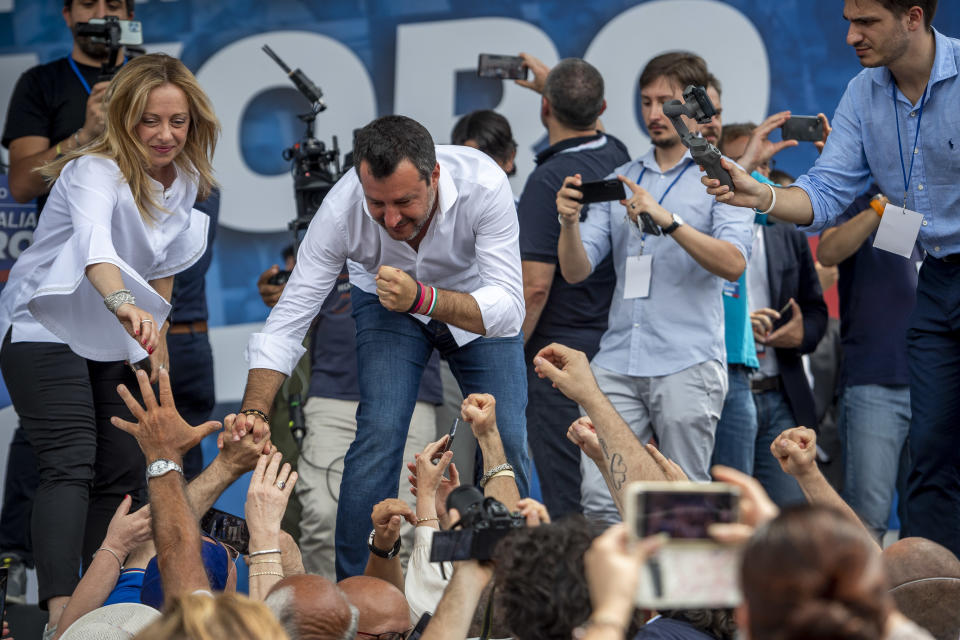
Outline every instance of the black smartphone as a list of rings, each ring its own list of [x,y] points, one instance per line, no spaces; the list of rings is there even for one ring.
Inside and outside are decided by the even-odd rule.
[[[245,520],[240,517],[211,507],[200,520],[200,529],[206,535],[229,545],[242,554],[246,554],[249,549],[249,531]]]
[[[529,70],[522,57],[516,56],[489,54],[479,54],[478,63],[478,77],[506,79],[527,79]]]
[[[448,440],[442,449],[437,452],[432,460],[433,464],[438,464],[440,458],[445,453],[450,450],[460,421],[460,417],[456,417],[454,422],[448,434]]]
[[[793,314],[793,308],[789,301],[779,311],[779,318],[773,322],[774,331],[788,322],[789,322]]]
[[[626,197],[624,186],[618,179],[612,179],[610,180],[605,180],[586,182],[582,183],[579,187],[572,187],[577,189],[583,194],[580,202],[583,204],[608,201],[619,201]]]
[[[426,629],[432,617],[429,612],[424,612],[420,618],[411,633],[407,638],[407,640],[419,640]]]
[[[782,131],[782,138],[785,140],[793,140],[814,142],[823,140],[824,130],[823,122],[818,116],[793,116],[781,127]]]
[[[138,370],[144,370],[149,378],[152,373],[152,365],[149,357],[134,363],[130,363],[130,366],[135,375]]]
[[[279,271],[268,279],[268,284],[275,285],[284,285],[288,281],[292,271],[288,270]]]

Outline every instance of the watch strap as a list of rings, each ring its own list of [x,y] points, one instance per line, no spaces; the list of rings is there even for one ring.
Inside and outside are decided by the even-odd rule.
[[[370,552],[379,557],[386,559],[390,559],[396,557],[399,553],[401,546],[401,539],[399,536],[392,549],[387,551],[377,548],[374,544],[375,534],[376,530],[375,529],[371,531],[368,540],[368,548]]]
[[[673,214],[673,220],[671,224],[665,227],[661,227],[662,231],[665,235],[669,235],[673,233],[676,229],[682,226],[682,222],[678,218],[677,214]]]

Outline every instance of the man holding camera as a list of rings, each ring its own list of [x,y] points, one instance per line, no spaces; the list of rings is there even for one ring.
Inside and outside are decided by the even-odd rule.
[[[960,476],[957,472],[960,432],[955,419],[960,407],[960,339],[957,332],[960,304],[960,227],[955,214],[960,205],[956,174],[960,164],[960,137],[956,133],[955,105],[960,101],[960,41],[944,36],[931,27],[937,0],[845,0],[843,16],[850,24],[847,38],[865,69],[850,82],[833,119],[833,130],[814,168],[787,189],[771,189],[728,163],[734,182],[733,190],[704,179],[709,193],[726,203],[768,211],[780,219],[820,230],[835,221],[856,196],[865,190],[871,176],[891,201],[882,212],[879,233],[899,241],[886,246],[908,257],[917,238],[927,254],[919,275],[916,306],[907,335],[910,377],[911,425],[908,437],[912,464],[905,501],[907,517],[904,535],[927,537],[960,554]]]
[[[735,209],[703,197],[699,171],[669,119],[663,113],[664,103],[681,98],[686,85],[707,86],[709,74],[703,59],[690,53],[676,52],[655,57],[640,74],[642,116],[654,147],[645,156],[618,168],[615,174],[631,191],[629,199],[590,205],[586,219],[581,223],[580,176],[569,177],[556,197],[561,220],[558,254],[563,277],[569,282],[580,282],[610,253],[618,276],[607,328],[592,366],[600,387],[643,443],[655,436],[664,455],[676,461],[693,480],[707,480],[714,435],[726,392],[722,280],[737,281],[745,268],[751,236],[750,219]],[[583,511],[593,517],[614,522],[619,516],[600,473],[589,459],[581,463]],[[647,213],[662,235],[642,230],[640,213]]]
[[[537,168],[529,176],[519,202],[520,240],[526,312],[523,327],[525,337],[528,388],[527,425],[531,449],[541,483],[544,503],[555,518],[580,511],[580,451],[564,437],[569,425],[579,417],[579,407],[554,389],[549,381],[540,379],[533,370],[532,357],[545,346],[556,341],[586,352],[592,358],[607,327],[607,317],[616,277],[611,258],[605,258],[584,282],[568,285],[557,268],[557,244],[561,226],[556,219],[556,194],[566,176],[579,172],[585,181],[600,179],[630,159],[625,146],[617,138],[598,130],[599,118],[605,107],[603,79],[598,70],[582,59],[564,59],[551,69],[532,56],[522,55],[534,74],[534,81],[517,81],[541,94],[540,117],[547,130],[550,146],[536,155]]]
[[[374,504],[396,494],[404,443],[425,365],[435,347],[445,356],[464,393],[492,393],[497,399],[497,416],[504,447],[522,495],[528,491],[528,460],[524,412],[527,391],[520,329],[524,313],[516,211],[506,173],[487,155],[469,147],[435,146],[429,132],[414,120],[401,116],[384,116],[363,127],[355,137],[354,166],[328,193],[307,232],[285,290],[262,331],[252,335],[247,350],[250,368],[242,408],[246,421],[238,421],[234,439],[252,430],[257,440],[269,434],[268,414],[274,395],[304,352],[301,343],[306,330],[333,287],[344,261],[348,261],[357,334],[358,379],[360,391],[356,437],[345,456],[336,529],[337,571],[339,578],[362,573],[367,559],[368,516]]]

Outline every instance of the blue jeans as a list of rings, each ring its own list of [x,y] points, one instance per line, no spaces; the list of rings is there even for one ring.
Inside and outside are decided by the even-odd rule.
[[[749,475],[753,475],[755,450],[758,428],[757,407],[750,389],[749,370],[744,367],[736,365],[728,365],[728,389],[720,419],[717,426],[714,448],[711,465],[725,465],[739,470]]]
[[[404,447],[421,377],[428,360],[435,347],[445,357],[465,396],[474,393],[490,393],[496,398],[497,423],[507,459],[514,467],[520,496],[527,496],[530,463],[527,448],[525,413],[527,398],[526,372],[523,360],[523,340],[521,335],[504,338],[480,338],[458,347],[445,324],[433,321],[427,326],[408,314],[392,312],[383,307],[376,296],[352,286],[351,297],[357,333],[358,377],[361,397],[357,411],[357,433],[345,456],[336,526],[336,567],[338,579],[363,573],[368,556],[367,540],[371,527],[370,515],[375,503],[397,495]]]
[[[908,438],[911,466],[905,499],[906,527],[902,535],[925,537],[943,545],[956,554],[960,554],[960,431],[956,418],[960,413],[960,275],[960,264],[944,262],[928,256],[920,270],[916,305],[907,334],[908,354],[910,372],[911,424]]]
[[[793,504],[804,504],[806,500],[796,480],[784,472],[770,450],[771,444],[782,431],[797,426],[795,418],[782,391],[775,390],[752,394],[757,410],[758,427],[754,461],[754,476],[758,479],[773,501],[781,507]]]
[[[838,408],[838,429],[843,450],[844,468],[843,498],[861,517],[877,538],[881,538],[886,531],[895,489],[898,483],[898,470],[905,470],[906,443],[910,422],[910,395],[908,386],[856,385],[843,388]]]

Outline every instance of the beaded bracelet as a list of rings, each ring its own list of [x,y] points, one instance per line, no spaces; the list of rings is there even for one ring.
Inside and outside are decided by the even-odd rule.
[[[244,409],[240,411],[240,414],[245,415],[255,415],[261,418],[266,424],[270,424],[269,418],[264,412],[257,409]]]
[[[277,576],[283,578],[284,576],[283,572],[265,571],[260,572],[249,572],[248,576],[252,577],[269,576],[267,575]]]

